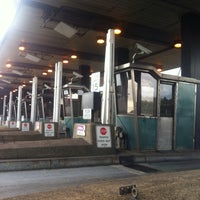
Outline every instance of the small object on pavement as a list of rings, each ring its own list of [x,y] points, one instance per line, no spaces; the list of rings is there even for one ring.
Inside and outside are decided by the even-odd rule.
[[[119,188],[119,193],[120,195],[124,195],[131,194],[132,196],[131,200],[136,200],[137,194],[137,192],[136,185],[129,185],[127,186],[123,186]]]

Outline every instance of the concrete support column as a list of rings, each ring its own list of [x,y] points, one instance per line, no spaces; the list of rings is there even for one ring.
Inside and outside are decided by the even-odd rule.
[[[32,123],[33,124],[35,123],[36,119],[36,114],[37,98],[37,91],[38,79],[37,77],[33,77],[32,88],[31,103],[31,115],[30,120]]]
[[[181,64],[182,72],[182,76],[190,77],[200,79],[200,30],[200,15],[198,15],[191,13],[189,13],[182,16],[181,27],[181,35],[183,43],[182,47]]]
[[[182,16],[181,27],[181,34],[183,44],[182,47],[181,64],[182,72],[182,76],[190,77],[198,79],[200,79],[200,15],[198,15],[193,13],[189,13]],[[195,136],[194,137],[195,139],[195,147],[196,149],[200,149],[200,101],[200,87],[198,84],[197,88],[197,92],[196,111]]]

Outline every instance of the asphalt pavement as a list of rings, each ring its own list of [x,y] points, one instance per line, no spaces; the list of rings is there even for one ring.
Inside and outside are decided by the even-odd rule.
[[[122,165],[113,165],[103,166],[87,167],[71,168],[44,170],[21,171],[3,172],[0,173],[0,199],[22,195],[32,194],[34,193],[50,191],[64,188],[70,185],[76,185],[92,183],[96,183],[100,181],[108,181],[118,179],[128,178],[135,177],[144,175],[148,173],[153,173],[179,171],[195,169],[200,169],[200,160],[186,160],[184,161],[169,161],[165,162],[143,163],[137,163],[137,165],[131,165],[127,167]]]
[[[4,198],[41,192],[50,191],[63,188],[69,185],[78,185],[82,183],[90,183],[97,182],[103,180],[109,180],[113,179],[122,178],[133,177],[145,174],[144,172],[139,171],[125,167],[121,165],[112,165],[108,166],[85,167],[77,168],[56,169],[48,170],[44,170],[24,171],[0,172],[0,199]]]

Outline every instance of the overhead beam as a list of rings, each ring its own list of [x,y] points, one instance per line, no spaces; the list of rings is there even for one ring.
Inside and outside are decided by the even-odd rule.
[[[38,70],[47,70],[51,68],[48,66],[41,65],[29,63],[19,62],[10,62],[12,66],[13,66],[26,69],[29,68],[27,69]],[[62,70],[64,71],[62,72],[67,73],[72,73],[74,71],[78,71],[76,70],[67,68],[66,70],[66,68]]]
[[[46,53],[51,55],[68,56],[66,55],[70,56],[74,54],[76,54],[77,55],[79,59],[95,61],[103,62],[104,60],[104,55],[102,55],[91,53],[79,51],[72,50],[70,49],[54,47],[54,46],[45,45],[37,44],[33,43],[23,42],[23,44],[25,47],[26,48],[26,52],[31,52]]]

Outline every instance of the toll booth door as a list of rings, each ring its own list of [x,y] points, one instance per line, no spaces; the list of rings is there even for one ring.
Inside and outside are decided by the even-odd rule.
[[[157,150],[164,150],[162,151],[168,150],[172,150],[173,146],[174,124],[174,101],[175,103],[174,96],[174,88],[175,88],[174,84],[166,83],[161,83],[160,86],[160,117],[158,117],[158,125],[157,144]]]
[[[178,150],[184,150],[188,149],[192,150],[194,147],[194,139],[195,127],[195,123],[196,95],[196,85],[191,83],[187,83],[181,82],[178,85],[177,105],[176,118],[176,127],[175,148]]]

